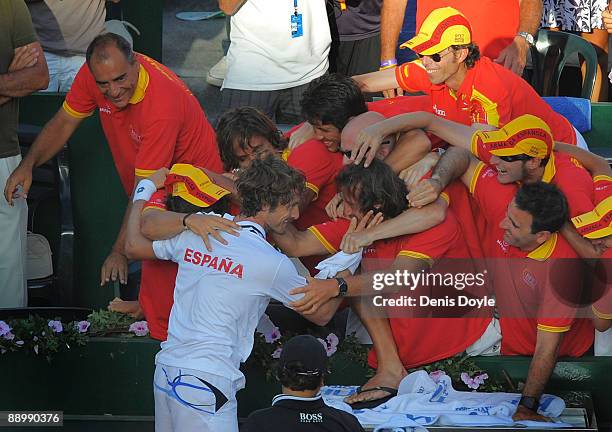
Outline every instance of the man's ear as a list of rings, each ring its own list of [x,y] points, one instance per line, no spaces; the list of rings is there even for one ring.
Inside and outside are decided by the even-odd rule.
[[[454,50],[454,56],[457,62],[459,63],[463,62],[467,58],[469,51],[467,48],[460,48],[462,49]]]
[[[541,165],[542,159],[538,158],[532,158],[525,161],[525,167],[529,170],[534,170],[540,167]]]
[[[536,238],[536,243],[537,241],[538,245],[541,245],[547,241],[552,235],[553,234],[549,231],[540,231],[535,234]]]

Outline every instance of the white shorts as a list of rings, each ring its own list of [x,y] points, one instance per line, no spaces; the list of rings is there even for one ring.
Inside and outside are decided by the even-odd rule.
[[[160,432],[178,432],[191,431],[206,432],[211,431],[238,432],[237,403],[235,396],[236,390],[236,384],[226,378],[199,371],[168,366],[157,363],[154,378],[155,420],[155,431]]]

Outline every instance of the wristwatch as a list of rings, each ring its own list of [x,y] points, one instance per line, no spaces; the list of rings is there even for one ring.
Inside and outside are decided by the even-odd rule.
[[[539,398],[534,397],[530,396],[526,396],[522,395],[518,405],[520,405],[534,412],[537,412],[539,405]]]
[[[535,44],[535,40],[532,34],[531,34],[527,32],[518,32],[517,35],[525,39],[530,46],[534,46]]]
[[[338,284],[339,292],[336,298],[339,297],[346,297],[348,289],[348,285],[344,278],[340,278],[342,277],[338,277],[334,279],[336,280]]]

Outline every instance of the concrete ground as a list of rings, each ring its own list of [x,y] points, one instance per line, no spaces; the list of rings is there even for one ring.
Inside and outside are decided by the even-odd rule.
[[[163,63],[177,73],[196,95],[210,120],[213,125],[219,114],[220,98],[219,88],[206,83],[205,78],[209,69],[219,61],[223,55],[221,42],[225,35],[225,18],[197,21],[182,21],[175,17],[177,12],[190,11],[211,11],[218,10],[217,0],[165,0],[163,23],[164,28],[163,39]]]

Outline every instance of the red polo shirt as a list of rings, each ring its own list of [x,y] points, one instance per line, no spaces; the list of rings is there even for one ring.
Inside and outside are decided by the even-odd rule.
[[[127,107],[120,110],[106,100],[98,88],[87,64],[83,65],[77,75],[63,105],[64,110],[73,117],[82,118],[89,116],[98,108],[100,120],[118,172],[127,194],[130,195],[134,186],[134,175],[146,177],[161,167],[169,167],[176,162],[189,163],[207,168],[215,172],[222,172],[222,166],[216,142],[215,134],[196,98],[178,77],[163,65],[144,55],[136,54],[136,58],[140,65],[139,77],[136,89]]]
[[[396,69],[396,79],[404,90],[412,92],[423,91],[431,96],[433,112],[443,118],[467,125],[478,123],[490,124],[496,127],[502,127],[510,121],[524,114],[532,114],[546,122],[551,129],[555,140],[576,145],[575,130],[566,118],[555,112],[535,91],[526,81],[509,70],[483,56],[467,73],[458,91],[451,90],[446,84],[434,85],[430,82],[428,75],[420,60],[406,63]]]
[[[517,185],[503,185],[498,182],[496,170],[481,163],[475,172],[470,189],[488,223],[489,229],[486,241],[490,243],[488,248],[491,254],[490,267],[493,277],[502,334],[502,355],[533,355],[537,338],[537,330],[567,333],[563,339],[559,351],[559,356],[581,356],[592,345],[594,332],[590,320],[575,319],[580,283],[580,260],[575,252],[562,236],[556,233],[546,242],[531,252],[526,252],[509,245],[504,239],[504,231],[498,224],[505,218],[508,206],[516,193]]]
[[[388,318],[400,357],[406,369],[415,367],[449,357],[463,351],[483,334],[490,320],[490,316],[474,318],[450,318],[440,317],[440,309],[435,310],[417,306],[410,310],[406,310],[406,317],[396,318]],[[397,257],[403,256],[426,260],[432,268],[432,272],[438,271],[443,272],[434,262],[441,258],[462,259],[463,271],[468,272],[473,270],[465,268],[469,254],[457,221],[450,211],[444,222],[424,232],[376,242],[364,251],[362,265],[362,272],[371,272],[389,268]],[[428,295],[434,298],[445,298],[440,287],[434,288],[419,286],[413,291],[402,291],[397,295]],[[372,367],[377,367],[376,353],[371,349],[369,356],[369,362]],[[444,288],[452,297],[455,288]]]
[[[600,318],[610,320],[612,320],[612,249],[607,249],[602,255],[600,259],[600,266],[597,271],[598,276],[593,283],[597,284],[594,288],[594,292],[601,296],[592,306],[593,313]]]

